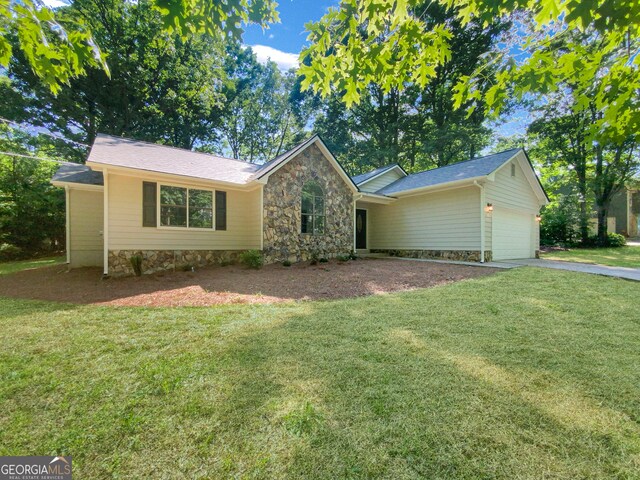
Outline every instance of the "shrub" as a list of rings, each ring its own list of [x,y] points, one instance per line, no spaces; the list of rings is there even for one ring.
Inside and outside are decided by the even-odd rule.
[[[626,245],[626,240],[624,236],[616,233],[608,233],[606,242],[603,244],[599,240],[597,235],[590,236],[587,243],[582,246],[589,247],[621,247]]]
[[[608,236],[608,246],[613,247],[621,247],[626,245],[626,239],[623,235],[615,233],[609,233]]]
[[[256,269],[260,269],[264,264],[264,260],[261,252],[257,250],[248,250],[240,253],[240,261],[245,265],[250,268]]]
[[[346,254],[341,254],[336,257],[339,262],[346,262],[350,260],[351,259],[350,255]]]
[[[358,259],[357,253],[353,250],[352,249],[349,255],[350,259],[355,261],[356,260]]]
[[[317,252],[312,252],[310,260],[310,265],[316,265],[319,261],[319,256]]]
[[[181,266],[180,269],[185,272],[191,272],[195,271],[195,266],[190,263],[186,263]]]
[[[14,260],[19,258],[22,256],[23,250],[19,247],[8,243],[4,243],[0,245],[0,260]]]
[[[318,260],[319,262],[320,263],[328,263],[329,261],[326,257],[322,257]]]
[[[555,200],[545,207],[541,213],[540,232],[540,243],[543,245],[571,245],[576,243],[580,237],[580,204],[577,195],[561,195]]]
[[[134,271],[135,276],[139,276],[138,277],[142,275],[142,256],[138,255],[135,255],[130,258],[130,262]]]
[[[282,265],[285,267],[290,267],[292,264],[293,263],[288,260],[286,260],[282,262]]]

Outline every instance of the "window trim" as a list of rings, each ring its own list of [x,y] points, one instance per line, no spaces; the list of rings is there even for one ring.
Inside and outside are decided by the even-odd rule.
[[[178,230],[201,231],[216,231],[215,225],[216,215],[215,207],[216,209],[215,189],[213,189],[202,187],[191,187],[182,185],[158,182],[157,195],[157,208],[156,212],[157,220],[157,229],[168,230]],[[182,188],[187,190],[186,203],[186,214],[187,226],[167,226],[161,224],[161,210],[162,206],[160,198],[160,193],[163,186],[167,187]],[[189,190],[198,190],[211,192],[212,196],[212,227],[189,227]]]
[[[300,211],[300,235],[306,235],[319,236],[326,235],[327,226],[326,217],[327,219],[326,210],[326,196],[324,188],[315,180],[309,180],[303,183],[301,192],[300,203],[301,210]],[[315,214],[315,199],[319,195],[312,194],[312,213],[306,213],[302,212],[302,201],[306,185],[314,185],[318,187],[322,193],[322,214]],[[310,216],[312,220],[312,232],[302,232],[302,217],[305,215]],[[323,229],[322,233],[317,233],[315,227],[315,220],[318,216],[323,218]]]

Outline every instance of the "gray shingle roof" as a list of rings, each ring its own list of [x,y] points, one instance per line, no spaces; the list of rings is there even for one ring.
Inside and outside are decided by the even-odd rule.
[[[399,165],[395,163],[393,163],[362,174],[356,175],[351,177],[354,183],[358,185],[386,171],[390,170]]]
[[[260,169],[259,165],[243,161],[172,147],[100,134],[96,138],[90,152],[87,162],[108,166],[123,167],[222,182],[238,184],[246,184],[255,172]]]
[[[52,182],[65,182],[92,185],[103,185],[103,176],[101,172],[95,172],[85,165],[72,163],[63,163],[58,169],[52,177]]]
[[[375,193],[383,195],[392,195],[400,192],[473,178],[488,175],[490,174],[521,150],[519,147],[494,154],[442,167],[421,172],[404,177],[382,188]]]

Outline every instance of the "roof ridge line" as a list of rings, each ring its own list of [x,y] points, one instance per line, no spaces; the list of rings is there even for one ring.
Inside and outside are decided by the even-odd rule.
[[[196,151],[179,147],[168,145],[160,144],[148,141],[140,140],[132,138],[113,135],[101,133],[98,133],[97,136],[109,137],[111,138],[128,141],[132,142],[141,143],[152,146],[165,148],[174,149],[189,153],[203,155],[209,157],[232,161],[238,162],[259,167],[262,165],[255,163],[244,160],[231,158],[220,155],[203,152]]]
[[[446,168],[474,161],[481,160],[485,158],[505,153],[514,150],[523,150],[521,147],[514,148],[505,150],[482,156],[453,163],[439,167],[436,167],[409,174],[409,176],[414,175],[422,174],[423,173]]]

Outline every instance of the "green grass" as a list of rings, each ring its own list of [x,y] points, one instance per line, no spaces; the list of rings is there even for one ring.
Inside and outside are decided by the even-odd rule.
[[[433,289],[342,301],[172,309],[85,307],[6,299],[0,300],[0,455],[72,454],[76,478],[450,478],[461,479],[518,478],[640,478],[640,283],[575,273],[523,268]]]
[[[542,258],[550,260],[557,260],[586,263],[625,267],[636,268],[640,268],[640,247],[634,246],[627,246],[615,248],[578,248],[565,251],[550,252],[541,255]]]
[[[0,262],[0,275],[14,273],[19,271],[47,266],[64,263],[66,260],[66,256],[54,256],[50,257],[43,257],[35,259],[5,262]]]

